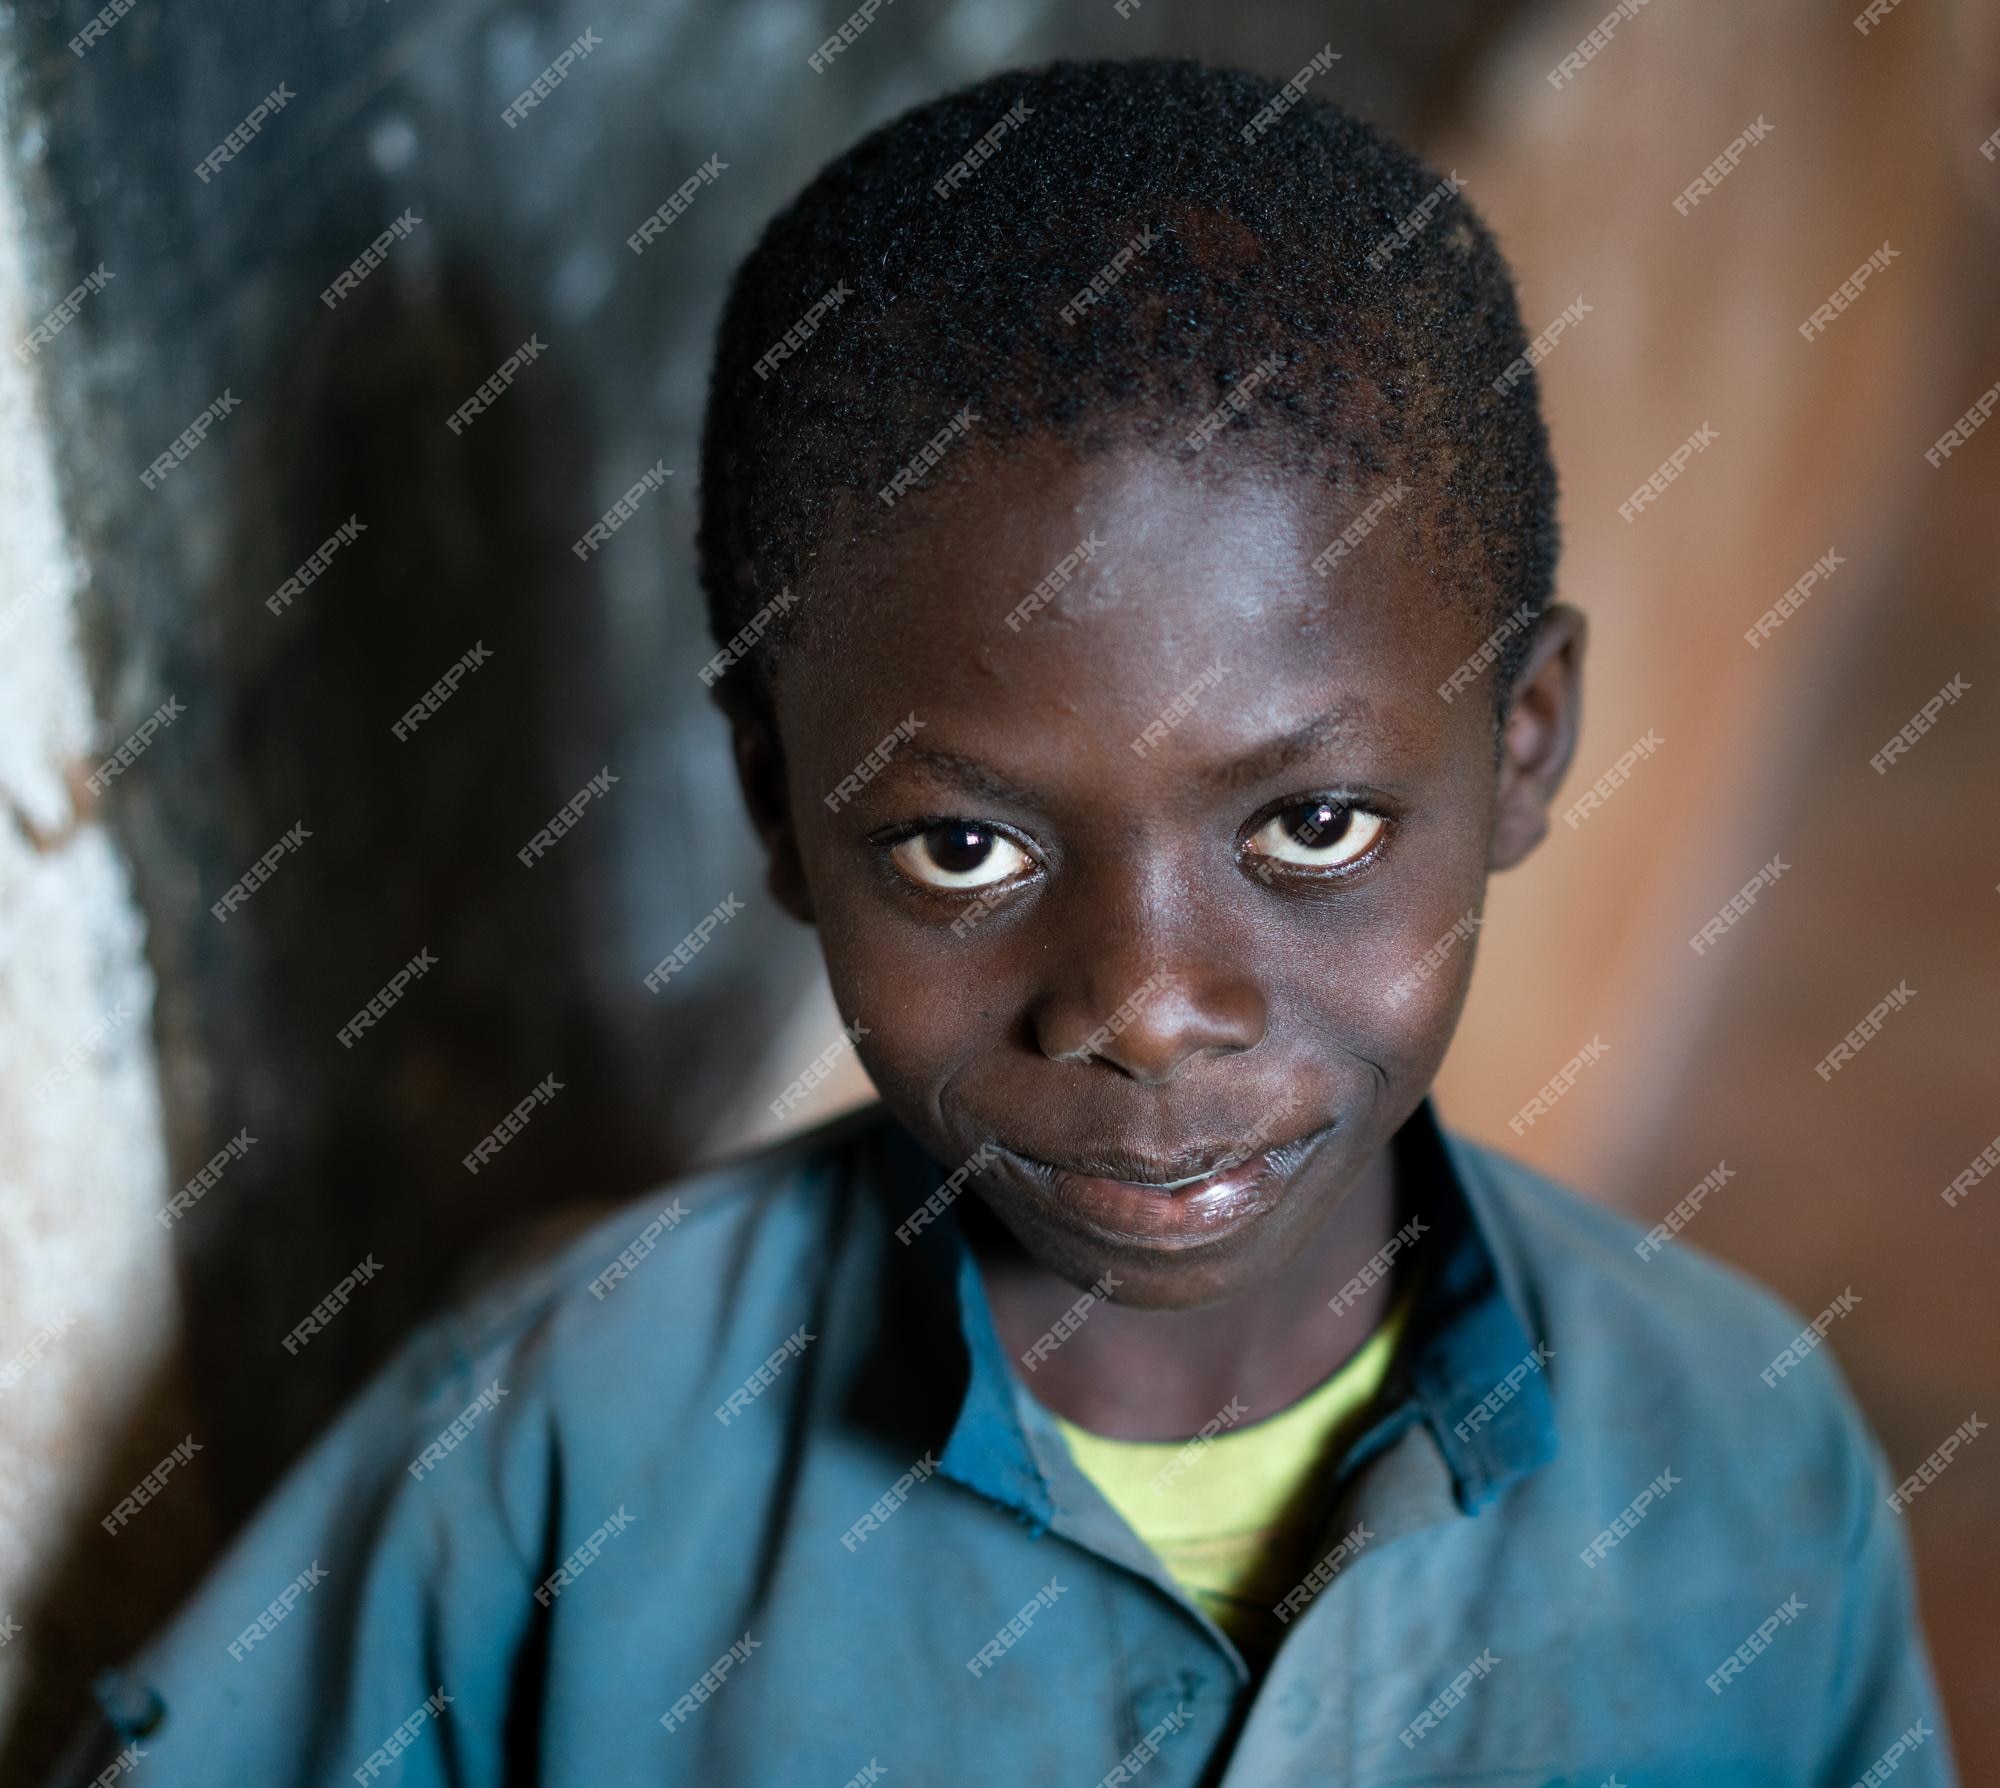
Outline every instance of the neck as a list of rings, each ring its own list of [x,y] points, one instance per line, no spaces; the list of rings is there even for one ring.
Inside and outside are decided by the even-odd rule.
[[[1338,1206],[1275,1277],[1223,1301],[1191,1311],[1153,1311],[1099,1302],[1059,1349],[1039,1362],[1031,1387],[1042,1404],[1091,1432],[1127,1440],[1178,1439],[1194,1433],[1232,1402],[1244,1422],[1260,1419],[1296,1401],[1351,1357],[1378,1324],[1403,1280],[1400,1270],[1385,1275],[1355,1303],[1335,1312],[1328,1304],[1383,1247],[1398,1226],[1403,1206],[1393,1142],[1382,1149]],[[1001,1342],[1016,1360],[1076,1302],[1077,1287],[1035,1262],[981,1205],[965,1217]]]

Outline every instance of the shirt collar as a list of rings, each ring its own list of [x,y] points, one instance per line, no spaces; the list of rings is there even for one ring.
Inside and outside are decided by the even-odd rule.
[[[1556,1454],[1554,1403],[1543,1366],[1541,1310],[1493,1178],[1490,1159],[1442,1129],[1427,1098],[1400,1134],[1396,1143],[1435,1216],[1434,1244],[1405,1345],[1410,1389],[1450,1471],[1457,1506],[1469,1515]]]
[[[1554,1404],[1536,1348],[1541,1314],[1483,1156],[1442,1130],[1427,1098],[1394,1140],[1404,1177],[1427,1228],[1428,1255],[1399,1360],[1383,1393],[1387,1413],[1351,1450],[1354,1462],[1386,1446],[1415,1418],[1425,1423],[1447,1468],[1457,1508],[1470,1515],[1555,1454]],[[1027,1396],[999,1338],[976,1259],[948,1202],[966,1193],[963,1177],[947,1175],[893,1118],[886,1126],[891,1204],[899,1223],[928,1200],[945,1207],[912,1241],[912,1250],[951,1290],[964,1356],[965,1382],[938,1470],[1015,1512],[1038,1535],[1055,1512],[1051,1488],[1026,1434],[1020,1401]]]

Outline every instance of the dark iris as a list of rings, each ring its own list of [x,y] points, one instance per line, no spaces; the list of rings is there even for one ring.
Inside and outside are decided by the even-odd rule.
[[[1288,827],[1292,840],[1302,847],[1330,846],[1339,842],[1351,822],[1352,810],[1325,802],[1316,802],[1296,810],[1297,817]]]
[[[970,873],[980,867],[991,851],[994,835],[989,828],[967,823],[951,823],[929,834],[927,841],[929,853],[939,869],[952,874]]]

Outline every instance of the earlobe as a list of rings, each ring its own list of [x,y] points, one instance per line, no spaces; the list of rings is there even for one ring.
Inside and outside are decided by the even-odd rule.
[[[1546,609],[1527,659],[1517,679],[1503,732],[1488,870],[1508,869],[1523,861],[1548,833],[1550,807],[1570,765],[1580,722],[1580,673],[1587,633],[1585,617],[1572,606],[1557,603]]]

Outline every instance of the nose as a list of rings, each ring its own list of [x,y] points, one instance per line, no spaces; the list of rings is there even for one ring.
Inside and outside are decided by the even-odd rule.
[[[1154,875],[1146,886],[1134,875],[1072,887],[1047,958],[1047,983],[1030,1011],[1036,1043],[1050,1060],[1101,1065],[1136,1081],[1153,1085],[1171,1081],[1193,1057],[1242,1053],[1263,1040],[1268,1016],[1267,1000],[1250,964],[1249,937],[1215,902],[1198,899],[1181,876]]]

